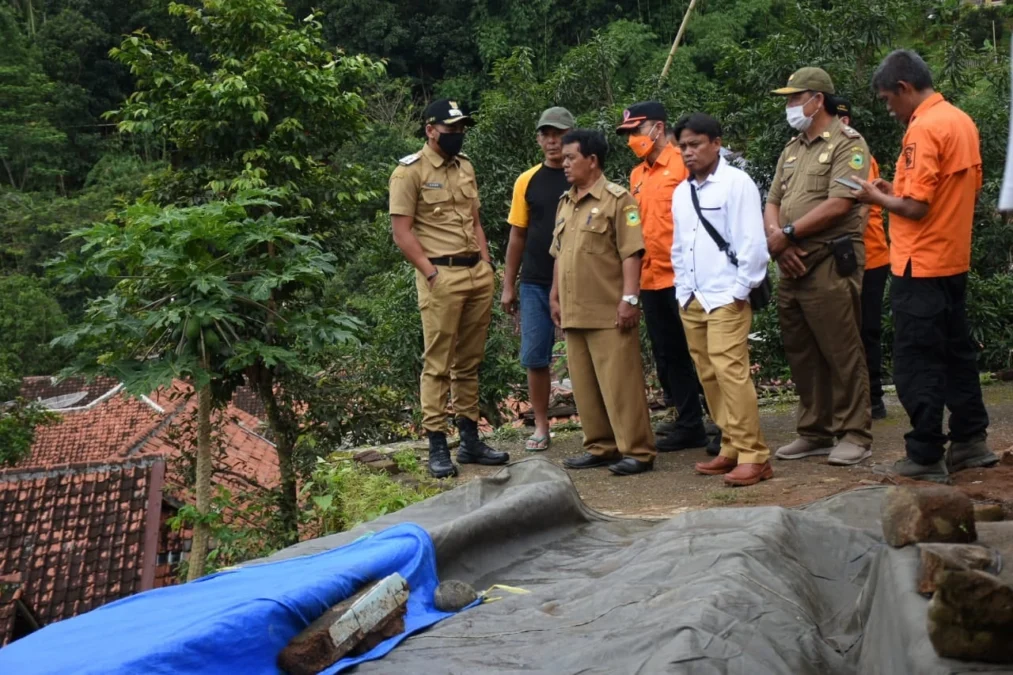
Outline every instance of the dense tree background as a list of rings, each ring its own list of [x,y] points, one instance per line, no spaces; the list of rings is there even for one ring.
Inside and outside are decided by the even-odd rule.
[[[725,144],[744,153],[760,186],[768,184],[779,151],[790,135],[779,100],[766,94],[800,65],[821,64],[854,103],[855,121],[889,175],[902,131],[869,91],[871,72],[890,48],[916,48],[930,61],[940,90],[974,117],[981,131],[986,183],[977,216],[970,304],[984,371],[1010,368],[1013,340],[1013,232],[994,209],[1005,157],[1010,89],[1009,39],[1013,8],[977,6],[955,0],[700,0],[667,80],[658,77],[689,0],[533,0],[524,3],[487,0],[187,0],[179,5],[208,11],[269,6],[270,25],[240,27],[267,35],[290,14],[297,26],[312,14],[327,48],[366,59],[342,92],[355,115],[328,121],[318,99],[293,95],[293,83],[256,77],[259,51],[193,34],[169,0],[0,0],[0,327],[0,360],[20,374],[58,371],[71,356],[45,346],[51,334],[81,324],[88,300],[109,291],[108,279],[57,285],[47,273],[47,261],[74,250],[67,233],[112,216],[134,201],[183,207],[226,196],[237,177],[269,176],[264,185],[286,189],[285,206],[339,263],[320,299],[322,308],[354,317],[359,342],[321,348],[316,378],[299,394],[329,433],[326,444],[395,439],[411,431],[420,364],[421,338],[411,273],[390,239],[385,182],[398,157],[418,149],[417,113],[430,98],[448,95],[477,110],[479,122],[464,147],[477,166],[487,227],[496,257],[504,253],[508,228],[505,221],[513,179],[539,158],[532,127],[541,109],[557,103],[571,108],[581,124],[606,129],[613,144],[607,174],[624,183],[634,158],[610,131],[624,106],[637,99],[659,98],[674,115],[700,109],[720,117],[726,128]],[[511,322],[497,312],[483,372],[482,410],[495,420],[497,405],[524,380],[516,362],[517,342]],[[182,95],[173,87],[233,70],[255,90],[248,121],[236,127],[242,96]],[[769,311],[756,317],[754,351],[762,379],[784,378],[786,371],[775,316]],[[144,66],[143,54],[123,38],[137,31],[172,46],[170,60]],[[297,118],[311,130],[304,135],[267,135],[281,113]],[[282,76],[304,56],[273,49],[271,67]],[[159,114],[179,124],[160,127]]]

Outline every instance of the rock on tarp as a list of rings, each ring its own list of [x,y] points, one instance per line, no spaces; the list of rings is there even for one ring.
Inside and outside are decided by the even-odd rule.
[[[357,663],[381,657],[409,635],[452,615],[433,608],[433,593],[438,583],[433,543],[426,531],[412,524],[402,524],[338,548],[312,555],[222,572],[191,583],[140,593],[68,620],[52,624],[0,650],[0,673],[23,675],[75,674],[132,675],[146,673],[190,675],[232,673],[276,675],[278,654],[292,638],[331,607],[354,593],[366,583],[399,572],[411,586],[405,633],[380,644],[365,655],[341,661],[323,673],[337,673]]]

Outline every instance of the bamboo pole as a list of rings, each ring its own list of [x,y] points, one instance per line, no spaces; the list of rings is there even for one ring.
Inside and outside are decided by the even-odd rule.
[[[689,19],[697,0],[690,0],[690,2],[673,43],[662,71],[659,80],[659,86],[664,83],[669,71],[676,50],[681,41],[687,27]]]

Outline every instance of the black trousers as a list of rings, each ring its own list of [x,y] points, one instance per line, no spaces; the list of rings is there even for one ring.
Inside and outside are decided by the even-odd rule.
[[[889,265],[864,270],[861,295],[861,337],[865,351],[870,381],[870,395],[873,400],[881,399],[883,395],[882,380],[882,320],[884,291],[890,270]]]
[[[977,351],[971,338],[966,311],[967,274],[946,277],[924,278],[910,277],[910,264],[905,275],[892,277],[891,297],[895,331],[894,356],[894,378],[899,398],[911,421],[912,429],[905,436],[908,457],[919,464],[931,464],[944,458],[946,440],[961,442],[985,436],[989,422],[981,391],[977,366]],[[948,436],[943,433],[944,406],[950,411]]]
[[[677,426],[692,431],[699,429],[703,424],[702,389],[689,350],[680,316],[674,288],[652,291],[642,289],[640,297],[659,379],[662,386],[667,406],[676,408],[678,415]]]

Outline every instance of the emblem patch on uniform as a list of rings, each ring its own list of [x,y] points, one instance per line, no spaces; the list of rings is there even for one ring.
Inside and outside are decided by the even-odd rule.
[[[639,211],[637,206],[631,205],[624,208],[625,217],[627,226],[634,227],[640,226],[641,222]]]
[[[905,162],[905,169],[914,169],[916,148],[916,144],[912,143],[904,147],[902,154]]]
[[[821,163],[826,163],[829,159],[829,153],[823,153],[818,157],[818,161]]]
[[[852,156],[849,162],[848,166],[854,170],[860,170],[864,167],[865,163],[864,157],[864,153],[860,151],[852,152]]]
[[[424,184],[426,188],[438,189],[443,188],[443,184],[438,182],[429,182]]]
[[[399,163],[403,165],[410,165],[419,159],[421,153],[414,153],[404,157],[399,160]]]

